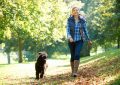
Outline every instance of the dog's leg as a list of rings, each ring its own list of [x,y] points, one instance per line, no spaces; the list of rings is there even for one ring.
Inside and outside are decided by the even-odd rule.
[[[39,79],[39,74],[38,65],[39,64],[35,63],[35,67],[36,73],[36,79]]]
[[[36,79],[39,79],[39,73],[40,72],[36,71]]]
[[[43,78],[44,72],[44,67],[42,71],[41,70],[40,78]]]

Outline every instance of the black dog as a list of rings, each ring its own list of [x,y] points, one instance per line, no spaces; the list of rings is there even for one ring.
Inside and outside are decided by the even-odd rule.
[[[45,70],[46,70],[47,66],[46,62],[47,56],[48,56],[46,52],[39,52],[39,55],[35,64],[36,75],[36,79],[39,79],[39,74],[41,79],[42,78],[43,78]]]

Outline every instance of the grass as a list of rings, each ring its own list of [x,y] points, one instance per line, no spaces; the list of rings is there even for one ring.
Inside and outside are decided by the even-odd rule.
[[[97,85],[120,85],[120,65],[119,60],[120,62],[120,50],[114,50],[92,56],[85,57],[81,58],[80,62],[81,62],[79,70],[79,76],[76,78],[74,78],[70,77],[70,69],[69,60],[49,60],[49,64],[48,68],[46,72],[46,77],[43,79],[41,79],[38,81],[35,80],[34,62],[30,63],[16,64],[6,65],[8,64],[0,64],[0,83],[4,85],[11,84],[15,85],[19,85],[23,84],[28,85],[37,83],[41,85],[41,84],[44,85],[77,85],[75,84],[82,85],[82,84],[85,85],[86,83],[90,83],[88,85],[95,83]]]
[[[119,75],[115,78],[116,79],[112,81],[108,84],[111,85],[120,85],[120,75]]]

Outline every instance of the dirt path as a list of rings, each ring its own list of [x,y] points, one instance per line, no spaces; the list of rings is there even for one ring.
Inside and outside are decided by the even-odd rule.
[[[43,79],[38,80],[40,81],[35,80],[35,75],[34,64],[36,63],[24,64],[15,64],[0,68],[0,85],[105,85],[107,81],[108,82],[111,81],[115,76],[110,76],[111,73],[114,72],[116,72],[111,68],[112,64],[118,65],[117,68],[119,65],[119,61],[117,58],[112,60],[112,59],[107,62],[107,60],[104,64],[101,59],[105,57],[100,57],[102,58],[95,59],[91,61],[86,63],[80,64],[79,72],[79,76],[76,78],[70,77],[70,69],[69,60],[48,60],[48,65],[49,65],[47,70],[46,71],[46,77]],[[120,73],[119,70],[117,73]],[[115,74],[117,74],[116,73],[112,73]],[[99,74],[101,75],[98,75]],[[104,76],[101,76],[102,75]]]
[[[0,83],[3,82],[12,83],[16,81],[17,79],[17,81],[21,80],[22,81],[21,79],[25,79],[24,78],[28,80],[29,78],[34,79],[35,79],[35,63],[32,63],[28,64],[15,64],[7,66],[0,68]],[[50,59],[46,62],[48,63],[48,67],[46,71],[46,74],[44,75],[48,76],[52,76],[60,74],[67,73],[70,69],[69,65],[69,61],[67,60],[50,60]],[[68,71],[65,71],[66,68]]]

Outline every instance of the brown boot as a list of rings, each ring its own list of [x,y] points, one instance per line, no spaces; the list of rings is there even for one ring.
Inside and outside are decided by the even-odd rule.
[[[74,61],[72,62],[70,62],[71,68],[71,73],[72,71],[71,76],[73,76],[74,66]]]
[[[79,60],[74,60],[74,68],[73,77],[77,77],[77,73],[79,65]]]

